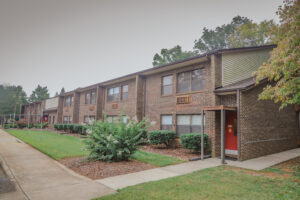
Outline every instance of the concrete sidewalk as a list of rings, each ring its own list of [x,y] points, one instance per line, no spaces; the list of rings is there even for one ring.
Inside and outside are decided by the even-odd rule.
[[[208,159],[184,163],[182,164],[167,166],[168,167],[157,168],[139,172],[101,179],[96,181],[116,190],[124,188],[130,186],[146,182],[159,180],[163,179],[182,175],[194,172],[200,170],[221,165],[221,160],[217,158]],[[300,148],[296,148],[298,149],[294,149],[282,152],[261,157],[245,161],[236,161],[226,160],[228,165],[247,169],[256,170],[261,170],[266,168],[280,163],[300,156]]]
[[[165,167],[152,169],[134,173],[128,174],[102,179],[97,180],[98,182],[116,190],[124,188],[130,186],[146,182],[159,180],[167,178],[173,177],[190,173],[200,170],[221,165],[220,160],[221,159],[213,158],[209,158],[211,159],[206,159],[202,161],[198,161],[183,163],[184,164],[173,165]]]
[[[300,156],[300,148],[296,148],[296,149],[289,150],[282,152],[264,156],[248,160],[240,162],[236,161],[226,160],[226,161],[228,165],[243,168],[253,170],[261,170],[286,161]]]
[[[12,177],[14,177],[17,187],[17,196],[10,196],[11,194],[7,193],[5,195],[0,195],[0,199],[19,199],[42,200],[67,200],[65,199],[80,200],[89,199],[105,195],[114,193],[115,191],[108,187],[102,184],[79,175],[68,169],[39,151],[20,141],[2,130],[0,130],[0,156],[4,165],[8,167],[11,173]]]

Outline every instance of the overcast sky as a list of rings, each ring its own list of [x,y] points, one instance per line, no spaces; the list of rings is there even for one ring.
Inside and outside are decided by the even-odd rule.
[[[239,15],[247,17],[257,22],[267,19],[273,19],[278,23],[278,18],[275,13],[282,0],[180,0],[134,0],[106,0],[4,0],[0,0],[0,83],[22,85],[28,96],[37,85],[47,86],[52,96],[64,86],[67,91],[86,86],[152,67],[153,55],[162,48],[170,48],[178,44],[182,46],[184,50],[192,50],[194,41],[201,36],[203,27],[213,28],[222,24],[229,23],[234,16]]]

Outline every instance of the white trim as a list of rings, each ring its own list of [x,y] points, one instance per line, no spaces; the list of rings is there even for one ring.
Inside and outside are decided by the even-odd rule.
[[[238,155],[238,151],[237,150],[233,150],[225,149],[225,154]]]

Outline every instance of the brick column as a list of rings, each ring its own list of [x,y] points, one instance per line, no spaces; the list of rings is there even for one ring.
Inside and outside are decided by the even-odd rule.
[[[58,102],[57,113],[57,123],[62,123],[63,121],[63,115],[62,117],[63,113],[63,105],[64,97],[62,96],[57,97],[59,98]]]
[[[97,92],[96,107],[96,120],[102,120],[103,118],[102,113],[103,115],[103,106],[104,88],[100,86],[97,87]]]
[[[143,119],[144,115],[144,99],[145,91],[144,93],[145,79],[140,75],[136,75],[136,105],[135,109],[136,113],[136,116],[139,122],[140,121]]]
[[[74,99],[72,119],[72,123],[79,123],[79,115],[80,99],[80,93],[78,92],[74,92]]]

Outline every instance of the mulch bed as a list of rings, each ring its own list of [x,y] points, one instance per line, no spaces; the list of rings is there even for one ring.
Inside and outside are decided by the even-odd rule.
[[[115,176],[125,174],[142,171],[145,170],[155,168],[155,166],[148,164],[135,160],[126,161],[118,162],[111,162],[111,163],[100,161],[88,161],[87,162],[86,157],[77,157],[73,158],[67,158],[59,160],[59,162],[71,169],[77,173],[87,177],[94,180],[97,179],[103,179],[103,178]]]
[[[167,148],[163,145],[154,145],[156,146],[148,145],[144,145],[140,150],[152,153],[156,153],[170,156],[183,160],[188,160],[192,158],[200,157],[200,155],[202,154],[193,152],[187,149],[181,148],[183,147],[171,148]]]

